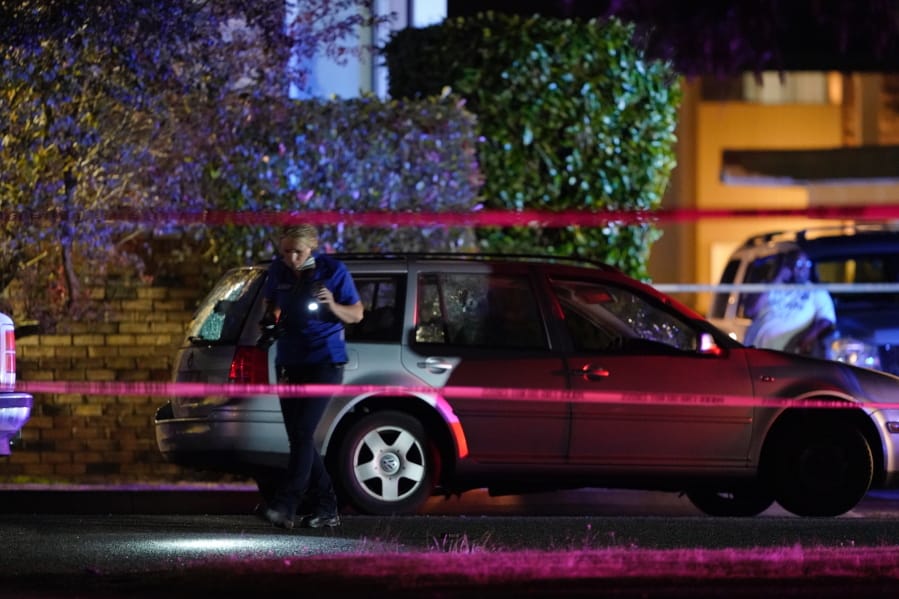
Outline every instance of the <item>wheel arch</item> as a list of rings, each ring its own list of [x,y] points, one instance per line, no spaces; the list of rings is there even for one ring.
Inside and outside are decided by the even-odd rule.
[[[422,425],[433,443],[439,459],[436,481],[438,485],[442,485],[448,475],[455,470],[457,456],[462,455],[459,443],[454,437],[452,429],[452,421],[448,422],[443,410],[439,409],[439,403],[444,401],[439,397],[436,405],[418,396],[410,395],[371,395],[348,407],[340,416],[336,425],[329,434],[324,447],[325,460],[329,468],[333,467],[339,451],[330,451],[332,445],[336,448],[352,426],[366,415],[381,411],[398,411],[416,418]],[[449,416],[455,418],[450,409]]]
[[[764,476],[764,470],[772,460],[777,458],[771,454],[778,436],[792,429],[803,426],[820,426],[828,423],[851,424],[863,435],[871,450],[874,464],[874,478],[871,486],[879,485],[884,481],[885,469],[883,450],[883,442],[875,425],[863,409],[843,400],[841,407],[827,408],[790,408],[779,414],[770,427],[766,435],[761,450],[759,467],[761,475]],[[834,397],[815,397],[806,399],[832,401]]]

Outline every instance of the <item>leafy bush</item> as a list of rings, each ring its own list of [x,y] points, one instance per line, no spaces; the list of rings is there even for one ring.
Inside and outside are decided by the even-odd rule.
[[[476,121],[457,97],[443,95],[417,101],[382,101],[372,96],[346,100],[311,100],[271,102],[234,134],[236,145],[228,149],[220,163],[209,165],[208,200],[218,209],[258,211],[338,211],[348,214],[344,224],[321,228],[322,242],[335,251],[396,251],[473,249],[473,236],[468,229],[439,227],[409,228],[354,227],[352,214],[359,212],[447,211],[464,212],[476,209],[481,178],[476,159]],[[229,226],[210,232],[217,242],[215,257],[225,265],[240,264],[271,255],[271,227]]]
[[[151,278],[213,259],[243,263],[267,240],[266,230],[192,227],[177,250],[171,248],[183,231],[159,220],[159,214],[215,209],[362,209],[379,206],[400,209],[414,196],[414,205],[425,206],[439,193],[451,207],[467,211],[476,202],[478,182],[472,117],[447,97],[435,103],[397,103],[382,123],[362,106],[290,105],[283,98],[288,87],[308,91],[307,58],[323,55],[339,60],[364,49],[356,33],[388,19],[372,13],[370,0],[305,0],[299,5],[276,0],[201,2],[123,0],[112,4],[78,0],[14,0],[0,3],[0,230],[0,307],[16,315],[16,321],[37,320],[45,333],[54,329],[62,318],[94,318],[90,287],[112,276]],[[375,233],[343,229],[327,233],[333,245],[344,249],[375,248]],[[424,241],[427,231],[391,231],[390,245],[403,249]],[[438,230],[427,240],[442,248],[465,242],[461,233]],[[351,195],[339,188],[363,185],[360,201],[350,208]],[[392,150],[405,152],[405,162],[388,160]],[[139,215],[131,220],[110,216],[121,212]]]
[[[439,25],[396,32],[384,48],[393,98],[427,97],[447,85],[467,100],[469,109],[475,113],[484,142],[479,147],[479,160],[485,179],[483,190],[485,207],[512,210],[651,210],[659,207],[674,164],[675,124],[680,91],[675,75],[668,64],[647,59],[635,39],[633,26],[614,20],[577,21],[483,13],[471,18],[449,19]],[[573,225],[557,229],[479,229],[479,246],[490,251],[533,252],[535,247],[550,253],[581,256],[613,263],[636,277],[647,278],[646,263],[652,242],[660,236],[658,230],[650,224],[627,226],[610,223],[598,229]]]

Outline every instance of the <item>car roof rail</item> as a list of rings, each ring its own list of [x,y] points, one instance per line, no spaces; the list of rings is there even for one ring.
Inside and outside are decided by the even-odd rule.
[[[877,222],[863,221],[854,223],[803,228],[793,231],[780,230],[756,234],[749,237],[742,246],[747,247],[764,245],[774,241],[793,241],[804,242],[811,239],[824,237],[870,233],[880,233],[899,232],[899,222]]]
[[[851,235],[869,233],[884,233],[899,232],[899,225],[895,222],[877,222],[863,221],[848,224],[807,228],[796,233],[804,240],[816,237],[822,237],[842,235]]]
[[[790,236],[794,234],[787,231],[772,231],[753,235],[746,240],[744,244],[744,247],[760,245],[766,244],[774,240],[779,237]]]
[[[431,260],[496,261],[563,263],[574,265],[591,267],[609,271],[621,271],[616,267],[604,262],[576,256],[566,256],[542,254],[510,254],[483,252],[348,252],[339,252],[331,255],[341,260],[377,260],[392,259],[397,260],[404,259]]]

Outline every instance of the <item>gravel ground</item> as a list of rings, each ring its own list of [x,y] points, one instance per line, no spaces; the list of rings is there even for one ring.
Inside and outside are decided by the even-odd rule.
[[[417,597],[575,597],[594,596],[632,598],[643,597],[736,598],[764,596],[848,599],[852,597],[881,598],[899,594],[899,547],[836,549],[809,549],[796,547],[787,549],[729,550],[644,550],[624,549],[565,552],[492,552],[346,555],[288,560],[257,559],[215,563],[181,563],[164,572],[150,571],[106,575],[93,571],[54,577],[26,576],[0,580],[0,597],[36,599],[187,597],[213,596],[222,597],[274,594],[301,597]]]

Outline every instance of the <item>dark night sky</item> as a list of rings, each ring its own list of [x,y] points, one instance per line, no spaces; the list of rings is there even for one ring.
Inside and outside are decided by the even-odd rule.
[[[682,72],[699,74],[711,70],[750,70],[761,68],[792,70],[899,71],[899,0],[510,0],[448,0],[448,16],[464,16],[487,10],[525,15],[539,14],[552,17],[594,17],[607,15],[611,9],[618,10],[620,15],[654,30],[649,47],[652,54],[672,59]]]
[[[589,17],[604,14],[607,10],[610,3],[609,0],[448,0],[448,17],[464,16],[483,11],[491,10],[525,15],[538,14],[555,17]]]

